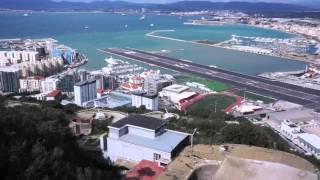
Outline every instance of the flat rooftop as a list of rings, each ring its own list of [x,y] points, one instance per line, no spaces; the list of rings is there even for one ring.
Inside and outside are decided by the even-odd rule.
[[[175,84],[164,88],[163,89],[163,90],[170,91],[178,93],[180,93],[189,89],[189,87],[187,86]]]
[[[153,139],[135,135],[129,134],[124,135],[120,137],[120,140],[126,142],[133,144],[158,150],[169,153],[172,152],[174,148],[186,138],[188,137],[188,134],[169,130],[165,130],[164,133],[157,137]]]
[[[145,97],[151,99],[155,98],[159,95],[156,93],[148,93],[144,91],[136,91],[131,94],[133,94],[139,96]]]
[[[140,115],[134,114],[132,114],[114,123],[109,126],[115,128],[120,128],[126,126],[126,125],[130,125],[144,128],[152,130],[155,130],[162,126],[166,123],[164,120],[156,118]]]
[[[301,133],[303,134],[299,134],[298,137],[309,143],[309,144],[318,149],[320,149],[320,137],[317,136],[317,135],[306,133]]]
[[[88,84],[93,83],[97,80],[94,79],[90,79],[92,80],[88,80],[81,82],[76,83],[75,86],[83,86]]]

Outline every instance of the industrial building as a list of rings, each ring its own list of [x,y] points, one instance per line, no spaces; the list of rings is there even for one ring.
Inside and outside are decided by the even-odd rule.
[[[131,96],[132,96],[132,106],[139,108],[142,106],[145,106],[146,108],[146,109],[155,111],[158,110],[159,102],[158,94],[153,94],[142,91],[136,91],[138,92],[133,92]]]
[[[164,166],[171,162],[171,161],[182,149],[189,141],[189,134],[166,129],[166,121],[160,119],[139,115],[129,115],[129,116],[118,121],[109,126],[109,134],[107,139],[103,136],[100,137],[100,142],[104,157],[114,161],[121,159],[138,162],[142,160],[147,160],[157,162],[159,165]]]
[[[87,81],[76,83],[74,87],[74,96],[75,102],[78,106],[82,106],[84,102],[90,101],[91,100],[96,99],[97,95],[96,90],[96,80],[87,80]]]

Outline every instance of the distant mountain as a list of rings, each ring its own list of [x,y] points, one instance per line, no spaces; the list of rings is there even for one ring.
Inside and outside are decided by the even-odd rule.
[[[164,5],[165,9],[174,10],[183,10],[187,11],[192,10],[235,10],[245,12],[254,12],[258,13],[269,12],[289,12],[306,11],[315,10],[312,8],[299,5],[290,4],[276,3],[271,3],[259,2],[255,3],[245,2],[220,2],[198,1],[180,1],[182,2],[178,2]]]
[[[133,9],[146,8],[150,10],[171,11],[182,11],[205,10],[234,10],[241,11],[249,13],[268,13],[273,12],[277,13],[288,12],[292,12],[311,11],[315,9],[309,7],[305,7],[301,5],[286,4],[276,3],[266,3],[258,2],[260,3],[237,2],[220,2],[198,1],[183,1],[174,3],[164,4],[137,3],[133,3],[122,1],[109,1],[107,0],[88,3],[80,2],[58,2],[47,0],[0,0],[0,8],[11,9],[15,9],[22,10],[20,9],[37,10],[101,10],[124,9]]]
[[[320,1],[318,0],[302,0],[304,1],[299,1],[295,3],[295,4],[304,6],[313,8],[320,9]]]

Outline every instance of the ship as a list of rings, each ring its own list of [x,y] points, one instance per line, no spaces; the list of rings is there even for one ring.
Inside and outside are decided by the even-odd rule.
[[[138,19],[143,20],[145,19],[145,15],[143,15]]]

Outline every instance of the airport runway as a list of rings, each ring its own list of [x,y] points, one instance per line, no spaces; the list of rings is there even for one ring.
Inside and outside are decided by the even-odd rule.
[[[230,84],[240,88],[244,88],[250,91],[260,94],[272,96],[276,98],[304,105],[311,104],[316,104],[320,103],[320,91],[302,87],[271,80],[265,78],[254,76],[247,75],[226,70],[220,68],[205,66],[206,65],[197,64],[184,60],[177,59],[164,56],[139,50],[130,48],[106,48],[100,50],[109,54],[120,56],[143,62],[144,63],[151,64],[170,69],[177,71],[182,72],[193,74],[206,78],[215,80]]]

